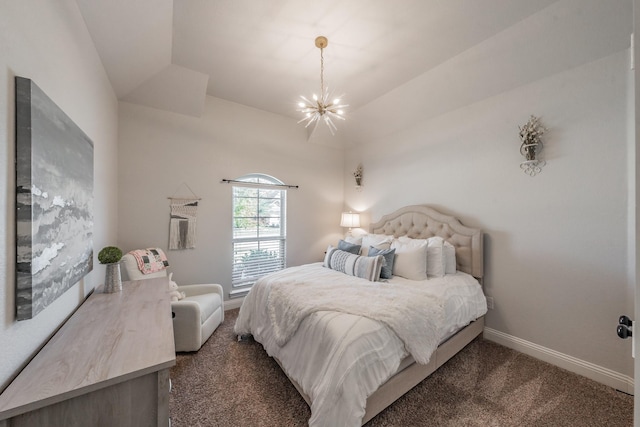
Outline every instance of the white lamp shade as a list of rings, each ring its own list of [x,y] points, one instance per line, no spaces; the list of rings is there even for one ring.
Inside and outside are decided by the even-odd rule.
[[[356,213],[348,212],[343,212],[342,214],[340,226],[352,228],[353,227],[357,228],[360,227],[360,214]]]

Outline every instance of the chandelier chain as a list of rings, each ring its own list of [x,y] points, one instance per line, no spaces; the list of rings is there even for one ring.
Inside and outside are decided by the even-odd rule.
[[[324,80],[323,76],[324,72],[324,63],[323,52],[323,48],[320,48],[321,56],[321,73],[320,78],[321,86],[320,97],[322,98],[324,95]]]

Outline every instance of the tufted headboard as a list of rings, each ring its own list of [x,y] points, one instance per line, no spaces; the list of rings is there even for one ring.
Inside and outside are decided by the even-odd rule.
[[[416,205],[401,208],[394,212],[383,216],[379,221],[370,225],[370,233],[392,235],[396,237],[405,236],[412,238],[424,239],[435,236],[441,237],[453,245],[456,250],[457,269],[472,275],[481,280],[483,276],[483,234],[481,230],[467,227],[461,224],[459,220],[452,216],[446,215],[426,206]]]

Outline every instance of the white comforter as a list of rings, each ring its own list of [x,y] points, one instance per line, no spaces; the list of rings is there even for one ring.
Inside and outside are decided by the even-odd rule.
[[[425,363],[439,342],[461,327],[486,313],[486,303],[480,286],[474,278],[463,273],[417,282],[395,277],[387,283],[372,283],[325,268],[320,263],[287,269],[271,275],[257,282],[243,302],[234,330],[238,335],[251,334],[263,345],[269,355],[278,359],[288,375],[296,381],[310,398],[312,415],[309,426],[361,426],[367,397],[396,372],[403,358],[410,354]],[[288,295],[282,299],[285,288],[300,296],[295,303]],[[316,284],[320,291],[311,294],[309,282]],[[314,300],[321,305],[312,309]],[[379,320],[375,320],[378,312],[383,313]],[[349,310],[362,315],[349,314]],[[367,292],[373,297],[367,300]]]

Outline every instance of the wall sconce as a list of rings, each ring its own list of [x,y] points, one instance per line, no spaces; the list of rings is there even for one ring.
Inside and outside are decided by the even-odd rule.
[[[542,126],[538,117],[531,115],[529,120],[526,124],[519,128],[519,134],[522,142],[520,148],[520,153],[524,156],[526,160],[520,164],[520,168],[528,175],[532,177],[541,172],[542,167],[546,165],[546,161],[542,159],[540,155],[543,148],[542,136],[547,129]]]
[[[356,187],[354,187],[358,190],[361,189],[362,183],[363,172],[363,168],[361,164],[359,164],[353,174],[354,177],[356,182]]]
[[[358,213],[347,212],[343,212],[341,218],[340,227],[349,227],[348,234],[351,235],[352,228],[360,228],[360,214]]]

